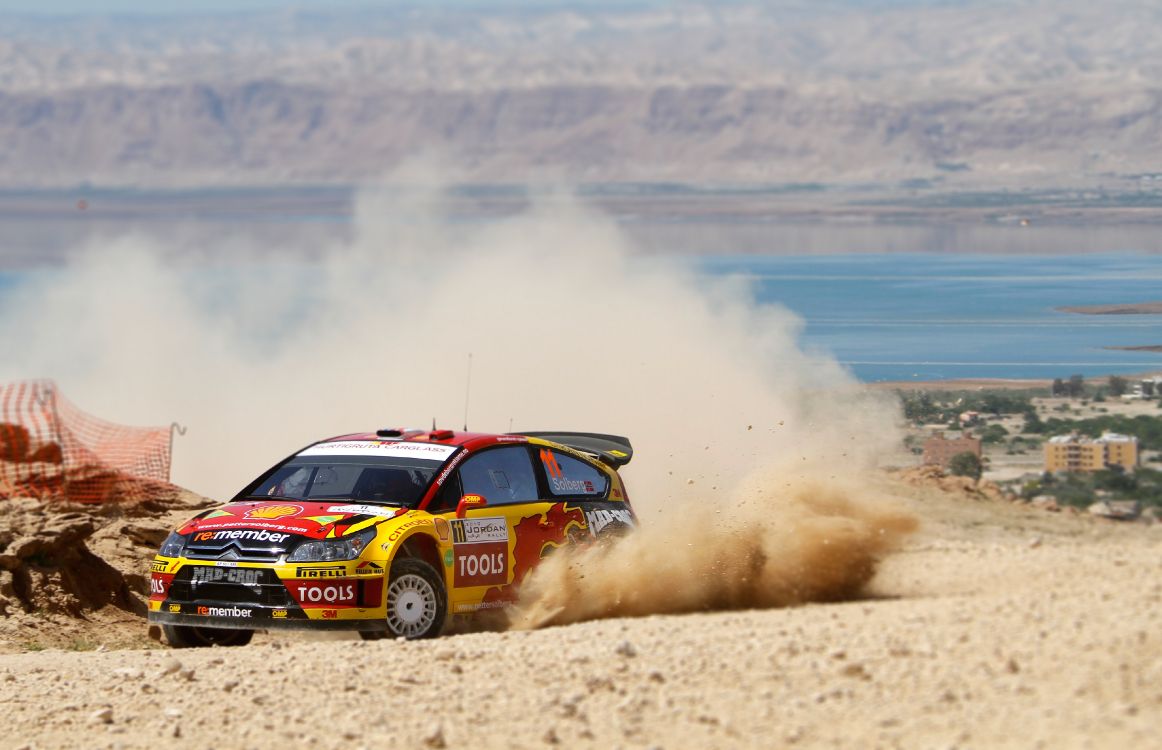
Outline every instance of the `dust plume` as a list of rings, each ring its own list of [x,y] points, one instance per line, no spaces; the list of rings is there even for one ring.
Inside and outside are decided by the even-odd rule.
[[[530,574],[521,591],[519,604],[511,619],[512,627],[523,629],[608,617],[682,613],[726,609],[783,607],[812,602],[838,601],[858,597],[875,572],[878,562],[915,528],[916,520],[853,479],[841,480],[823,473],[816,477],[795,467],[758,471],[724,501],[683,508],[681,515],[666,515],[606,544],[559,549]]]
[[[442,189],[415,189],[431,182],[420,170],[406,174],[411,190],[366,188],[356,203],[351,239],[338,239],[307,257],[280,255],[270,248],[234,247],[229,261],[211,260],[177,236],[165,246],[134,236],[79,249],[67,269],[42,271],[0,300],[0,379],[53,377],[72,402],[101,417],[129,424],[185,424],[189,432],[175,444],[173,481],[204,494],[225,499],[270,464],[322,437],[389,426],[467,426],[482,431],[550,429],[626,434],[635,444],[635,460],[624,473],[647,540],[686,533],[672,518],[690,519],[711,508],[741,520],[739,480],[773,463],[838,467],[858,477],[896,438],[897,404],[864,389],[825,352],[806,351],[798,344],[803,321],[779,305],[757,303],[746,278],[708,278],[686,262],[639,255],[612,220],[564,194],[540,194],[523,215],[491,222],[449,221]],[[721,526],[722,556],[690,548],[704,567],[694,571],[675,558],[674,576],[713,577],[716,570],[758,564],[787,579],[791,575],[775,547],[801,545],[821,528],[876,555],[885,548],[883,539],[861,537],[857,525],[869,521],[856,492],[842,515],[827,515],[801,499],[793,512],[772,503],[766,512],[789,519],[737,561],[725,542],[749,531]],[[849,558],[829,544],[811,555],[855,567],[855,580],[867,575],[866,554]],[[780,601],[807,595],[787,582],[775,596]],[[630,545],[616,552],[624,560],[651,547]],[[818,596],[835,596],[841,587],[812,585]],[[465,411],[468,354],[472,357],[470,401]],[[824,486],[812,496],[842,497]]]

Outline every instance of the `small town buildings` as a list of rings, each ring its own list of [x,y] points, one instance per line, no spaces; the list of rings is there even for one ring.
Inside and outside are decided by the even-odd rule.
[[[979,460],[982,455],[981,439],[972,436],[970,432],[965,432],[958,438],[946,438],[943,432],[935,432],[924,443],[922,461],[924,465],[935,465],[947,470],[952,457],[958,454],[966,452],[973,453]]]
[[[1107,432],[1098,438],[1091,438],[1075,433],[1051,437],[1045,444],[1045,471],[1050,472],[1089,472],[1102,470],[1112,466],[1119,466],[1128,471],[1133,471],[1139,464],[1138,441],[1136,437]]]

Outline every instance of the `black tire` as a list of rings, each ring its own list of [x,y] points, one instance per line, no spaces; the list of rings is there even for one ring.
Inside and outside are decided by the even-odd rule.
[[[192,648],[217,646],[244,646],[252,640],[253,630],[209,628],[192,626],[170,625],[162,625],[162,630],[169,645],[174,648]]]
[[[388,637],[403,637],[410,640],[436,637],[444,628],[447,612],[447,599],[446,590],[440,575],[427,563],[413,557],[394,562],[387,585],[386,620]]]

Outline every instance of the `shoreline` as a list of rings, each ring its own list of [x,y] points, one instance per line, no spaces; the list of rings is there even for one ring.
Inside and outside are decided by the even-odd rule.
[[[1149,315],[1162,314],[1162,301],[1155,301],[1151,302],[1082,306],[1064,306],[1055,308],[1057,311],[1071,313],[1089,315]],[[1125,347],[1106,347],[1110,348],[1131,348]],[[1138,350],[1136,347],[1130,350]]]
[[[874,390],[907,390],[918,391],[925,390],[938,391],[973,390],[1019,390],[1043,388],[1050,389],[1054,379],[984,378],[954,379],[926,381],[883,381],[863,384]],[[1162,375],[1162,370],[1156,371],[1125,374],[1115,373],[1100,374],[1086,377],[1086,383],[1101,382],[1108,384],[1110,377],[1119,377],[1130,380],[1158,377]],[[1162,347],[1157,347],[1156,351],[1162,351]]]

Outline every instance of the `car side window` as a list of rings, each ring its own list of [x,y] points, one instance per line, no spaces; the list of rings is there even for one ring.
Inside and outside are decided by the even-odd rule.
[[[605,498],[609,489],[609,479],[607,475],[588,463],[555,450],[544,448],[539,451],[538,455],[545,472],[550,493],[554,496]]]
[[[538,497],[537,486],[532,463],[527,449],[522,446],[507,446],[486,450],[465,460],[458,471],[463,494],[475,494],[483,496],[489,504],[495,505],[537,501]]]

